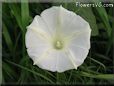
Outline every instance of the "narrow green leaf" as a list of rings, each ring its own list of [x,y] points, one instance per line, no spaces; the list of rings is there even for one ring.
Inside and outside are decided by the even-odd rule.
[[[13,41],[12,43],[11,37],[6,26],[5,25],[4,23],[3,25],[3,35],[7,45],[11,53],[12,53],[13,45]]]
[[[100,24],[97,24],[99,29],[101,29],[105,28],[105,27],[103,23],[98,23]]]
[[[68,82],[70,82],[72,76],[73,70],[70,72],[70,75],[68,79]]]
[[[23,30],[22,37],[23,42],[23,46],[22,50],[23,58],[25,55],[25,35],[26,27],[29,23],[29,18],[30,20],[29,13],[29,9],[28,0],[21,0],[21,18]]]
[[[15,17],[18,24],[21,29],[22,32],[23,30],[23,26],[21,20],[21,13],[20,15],[21,11],[20,8],[18,8],[20,7],[15,4],[9,4],[9,8],[11,9],[11,12],[14,16]]]
[[[57,78],[55,76],[48,71],[45,71],[47,74],[54,78]]]
[[[37,72],[33,71],[32,70],[28,68],[15,63],[7,60],[7,62],[13,65],[25,70],[30,72],[34,74],[43,78],[53,84],[54,82],[47,77]]]
[[[114,23],[114,17],[109,15],[108,16],[109,20],[113,23]]]
[[[99,64],[105,69],[105,65],[102,63],[92,58],[88,58],[95,62]]]
[[[98,53],[94,53],[96,57],[97,55],[98,58],[102,58],[103,60],[112,61],[111,59],[104,55]]]
[[[24,29],[25,29],[29,22],[29,11],[28,0],[24,0],[25,1],[27,2],[24,2],[21,0],[21,17],[22,15],[21,19],[22,17],[22,22]]]
[[[109,38],[111,35],[111,31],[112,31],[111,27],[109,23],[109,19],[106,11],[104,7],[97,7],[95,8],[99,15],[101,19],[105,26],[105,30],[107,31]]]
[[[13,79],[13,77],[14,79],[16,74],[15,71],[13,71],[12,67],[10,67],[7,63],[3,62],[2,61],[3,65],[2,67],[5,74],[6,73],[9,77]]]
[[[57,71],[56,75],[57,81],[56,80],[57,84],[59,84],[63,83],[67,80],[66,79],[65,73],[58,73]]]
[[[85,72],[81,72],[81,74],[79,75],[84,76],[93,78],[104,79],[108,80],[113,79],[114,81],[114,74],[98,74],[96,75]]]

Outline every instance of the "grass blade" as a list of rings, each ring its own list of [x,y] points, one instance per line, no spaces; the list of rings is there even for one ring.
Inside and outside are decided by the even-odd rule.
[[[99,64],[105,69],[105,65],[102,63],[92,58],[88,58],[91,60]]]
[[[106,11],[104,7],[96,7],[96,9],[98,13],[104,24],[106,28],[106,30],[108,34],[109,38],[111,35],[111,31],[112,31],[111,27],[109,23],[109,19]]]
[[[11,11],[15,18],[18,24],[21,29],[22,32],[23,30],[23,26],[21,20],[21,16],[19,7],[15,4],[10,4],[9,7],[11,10]]]
[[[11,39],[10,35],[6,26],[5,25],[4,23],[3,25],[3,35],[7,45],[11,53],[12,53],[13,45],[13,43]]]
[[[4,71],[4,73],[5,73],[8,75],[7,77],[9,76],[10,77],[10,79],[14,79],[14,78],[17,78],[15,76],[16,73],[13,70],[7,63],[3,62],[3,71]],[[4,75],[5,76],[5,75]],[[5,78],[6,78],[6,77]]]
[[[27,2],[23,2],[23,0],[21,0],[21,17],[22,15],[21,19],[22,17],[22,22],[24,29],[25,29],[29,22],[29,11],[28,0],[24,0]]]
[[[98,74],[96,75],[85,72],[81,72],[81,74],[79,75],[84,76],[94,78],[103,79],[107,79],[110,80],[108,79],[114,80],[114,74]]]
[[[13,65],[25,70],[30,72],[38,76],[43,78],[53,84],[55,83],[47,77],[41,74],[31,70],[31,69],[25,67],[15,63],[7,60],[7,62]]]

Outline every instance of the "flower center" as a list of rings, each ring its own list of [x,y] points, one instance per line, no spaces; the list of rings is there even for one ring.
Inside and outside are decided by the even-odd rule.
[[[63,42],[61,41],[56,41],[54,44],[55,49],[62,49],[63,47]]]

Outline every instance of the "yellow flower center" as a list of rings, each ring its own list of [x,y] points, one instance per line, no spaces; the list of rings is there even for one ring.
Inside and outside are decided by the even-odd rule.
[[[63,47],[63,42],[61,41],[57,41],[59,40],[55,41],[54,46],[55,49],[62,49]]]

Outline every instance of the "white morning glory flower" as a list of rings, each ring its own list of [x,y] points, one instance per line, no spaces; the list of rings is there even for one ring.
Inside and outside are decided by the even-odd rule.
[[[50,8],[43,11],[40,16],[38,15],[36,15],[32,23],[27,27],[26,38],[26,43],[27,51],[31,59],[33,60],[35,66],[36,65],[40,67],[40,68],[55,72],[55,71],[59,72],[63,72],[70,69],[75,69],[82,64],[87,56],[88,53],[90,48],[90,38],[91,30],[89,24],[83,18],[71,11],[69,11],[61,6],[54,6]]]

